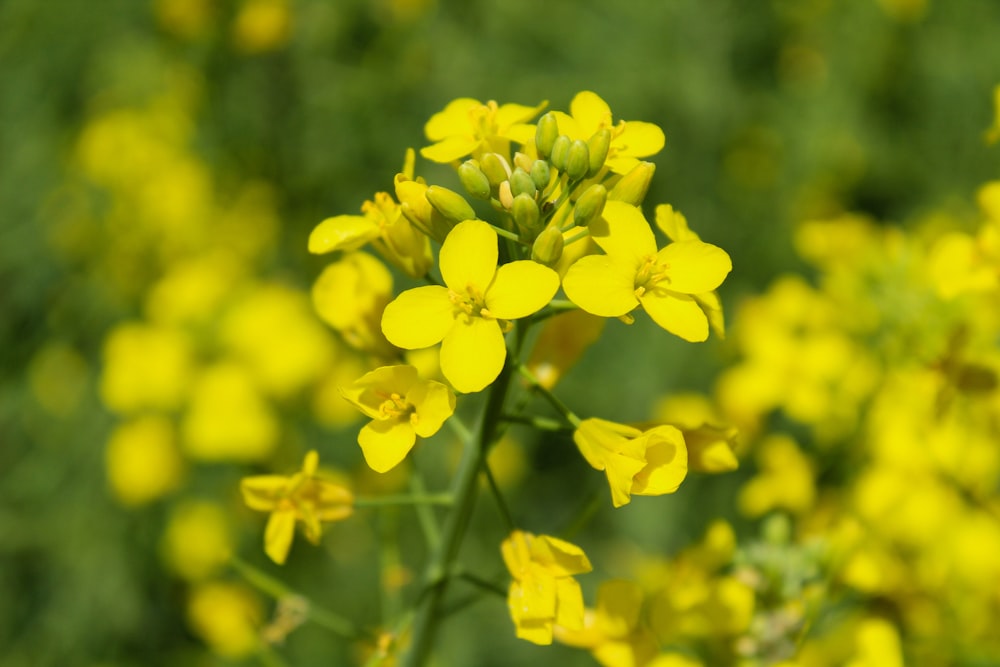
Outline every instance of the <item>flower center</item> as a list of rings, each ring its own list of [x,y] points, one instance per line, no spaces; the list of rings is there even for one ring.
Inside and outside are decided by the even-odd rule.
[[[392,393],[378,392],[378,396],[383,399],[379,407],[379,413],[383,419],[398,419],[404,417],[415,410],[406,400],[406,399],[397,393]]]
[[[486,310],[484,297],[473,285],[467,285],[463,294],[449,288],[448,296],[449,300],[454,306],[457,314],[464,313],[466,317],[480,317],[490,319],[494,318],[487,308]]]
[[[669,269],[669,264],[657,264],[655,254],[644,258],[643,262],[636,274],[634,282],[635,294],[637,298],[642,296],[648,291],[654,288],[656,284],[664,280],[670,282],[667,272]]]

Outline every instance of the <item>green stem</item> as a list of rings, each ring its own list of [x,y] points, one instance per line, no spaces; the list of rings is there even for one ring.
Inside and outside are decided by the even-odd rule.
[[[460,547],[471,516],[476,494],[478,476],[487,447],[496,437],[497,428],[510,385],[513,366],[508,360],[498,377],[491,386],[477,440],[467,440],[465,454],[455,477],[454,490],[455,502],[446,520],[442,540],[424,576],[424,589],[417,603],[410,646],[401,659],[401,667],[419,667],[425,663],[430,652],[440,615],[442,601],[448,584],[450,572]]]
[[[508,592],[506,588],[499,584],[485,579],[466,571],[459,571],[455,574],[462,579],[485,591],[499,596],[504,599],[506,599]]]
[[[449,506],[453,504],[454,499],[451,493],[438,493],[440,494],[406,495],[393,495],[378,497],[362,497],[354,499],[354,506],[358,508],[379,507],[394,507],[412,505],[442,505]]]
[[[553,419],[537,416],[515,415],[504,414],[502,418],[505,422],[524,424],[532,427],[538,430],[555,432],[568,430],[566,426],[563,422]]]
[[[565,300],[552,300],[549,304],[542,309],[528,317],[524,321],[527,327],[529,327],[537,323],[559,314],[573,310],[577,310],[579,307],[571,301]]]
[[[512,532],[516,527],[509,509],[493,474],[485,455],[482,459],[482,469],[495,500],[500,514],[508,533]]]
[[[498,235],[511,241],[513,241],[522,245],[525,245],[525,242],[516,234],[501,227],[491,224],[490,226]]]
[[[575,428],[579,427],[581,423],[581,419],[567,406],[547,388],[542,385],[526,366],[520,364],[518,371],[522,377],[526,379],[531,385],[532,389],[541,395]]]
[[[432,506],[425,504],[417,504],[415,509],[420,527],[429,550],[433,552],[440,543],[440,528]],[[410,488],[414,495],[426,495],[426,488],[422,475],[415,467],[410,475],[409,484]]]

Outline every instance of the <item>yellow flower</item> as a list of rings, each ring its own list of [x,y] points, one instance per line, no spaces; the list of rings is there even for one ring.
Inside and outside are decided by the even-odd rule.
[[[518,637],[542,645],[552,644],[554,624],[573,630],[582,629],[584,611],[582,593],[578,582],[571,576],[591,571],[592,567],[584,552],[577,546],[557,538],[545,535],[536,536],[516,529],[501,545],[503,559],[514,580],[509,588],[508,605]]]
[[[435,144],[421,149],[420,153],[426,159],[440,163],[448,163],[471,154],[474,158],[488,152],[493,152],[509,157],[510,141],[523,144],[531,142],[534,136],[534,126],[525,124],[547,106],[547,101],[533,107],[515,104],[499,105],[492,100],[484,104],[472,98],[459,98],[449,103],[444,110],[433,115],[425,126],[425,135]]]
[[[574,433],[574,441],[589,464],[596,469],[605,471],[611,489],[613,506],[618,507],[629,503],[631,494],[644,495],[660,495],[675,492],[687,474],[687,452],[682,433],[675,427],[663,424],[644,431],[634,427],[595,418],[583,420]]]
[[[730,257],[721,248],[695,240],[688,240],[671,243],[658,251],[653,231],[639,209],[623,202],[607,201],[602,219],[591,224],[592,239],[608,254],[584,256],[572,265],[564,278],[563,286],[568,297],[586,312],[606,317],[622,317],[640,305],[659,326],[686,340],[694,342],[706,340],[708,336],[708,319],[695,296],[710,292],[719,286],[732,268]]]
[[[638,667],[648,664],[657,653],[657,640],[640,621],[643,598],[642,589],[634,582],[623,580],[609,580],[601,583],[597,593],[596,607],[585,611],[583,627],[579,632],[556,625],[555,638],[562,643],[589,650],[603,667]]]
[[[582,91],[576,95],[571,102],[569,115],[558,111],[554,112],[558,122],[559,133],[567,135],[572,141],[578,139],[586,141],[599,130],[608,129],[611,133],[611,142],[605,163],[610,170],[617,174],[626,174],[640,162],[639,158],[650,156],[659,152],[665,144],[665,138],[662,130],[655,124],[638,121],[619,121],[618,125],[614,125],[610,108],[604,100],[591,91]]]
[[[252,509],[270,513],[264,536],[265,552],[276,564],[284,564],[292,542],[296,521],[303,521],[305,537],[313,544],[318,544],[322,534],[321,522],[343,520],[353,513],[353,495],[347,489],[317,477],[318,455],[314,450],[306,454],[301,471],[290,476],[266,475],[243,478],[240,488],[246,505]]]
[[[558,273],[530,260],[515,261],[498,267],[498,240],[496,232],[487,224],[478,220],[460,222],[452,229],[441,248],[439,259],[441,273],[446,286],[424,286],[405,291],[386,307],[382,320],[383,333],[392,344],[405,349],[419,349],[442,343],[440,358],[441,370],[446,379],[460,392],[477,392],[489,385],[499,374],[507,357],[503,334],[507,320],[522,318],[539,310],[549,302],[559,287]]]
[[[308,247],[311,253],[322,254],[339,250],[355,250],[370,242],[383,257],[414,278],[420,278],[426,274],[432,260],[429,238],[411,224],[402,213],[401,206],[386,192],[375,193],[373,200],[365,201],[361,209],[363,215],[341,215],[325,219],[314,229],[309,238]],[[403,172],[397,175],[395,180],[398,188],[403,183],[414,183],[414,150],[408,149],[404,162]]]
[[[360,251],[345,253],[341,259],[327,266],[316,280],[311,291],[314,308],[321,319],[341,334],[345,342],[354,349],[383,358],[393,357],[397,351],[384,338],[380,326],[382,312],[392,296],[393,280],[390,271],[374,256]]]
[[[415,444],[417,436],[425,438],[432,436],[454,412],[456,400],[454,393],[446,386],[438,382],[420,379],[416,368],[408,365],[383,366],[362,376],[349,387],[339,390],[345,398],[373,420],[359,431],[358,440],[367,463],[376,472],[386,472],[400,463]]]

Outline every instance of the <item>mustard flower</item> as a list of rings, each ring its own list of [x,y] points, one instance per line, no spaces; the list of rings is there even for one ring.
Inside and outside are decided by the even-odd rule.
[[[539,113],[548,103],[543,102],[533,107],[515,104],[499,105],[492,100],[484,104],[478,100],[470,98],[460,98],[451,102],[441,111],[433,115],[425,126],[425,135],[434,144],[421,149],[420,153],[426,159],[440,163],[448,163],[468,155],[475,157],[487,152],[493,152],[509,156],[510,141],[525,144],[533,141],[535,127],[526,123]]]
[[[658,326],[686,340],[694,342],[706,340],[708,336],[708,319],[695,296],[710,292],[719,286],[732,268],[730,257],[716,246],[695,240],[677,241],[658,250],[652,229],[638,208],[622,202],[607,201],[602,219],[591,224],[591,237],[607,254],[583,256],[571,266],[563,281],[563,287],[570,300],[587,312],[606,317],[624,317],[640,304]]]
[[[572,576],[592,571],[592,566],[581,548],[568,542],[546,535],[538,536],[515,529],[501,545],[503,559],[514,580],[509,588],[508,605],[516,630],[517,637],[542,645],[552,644],[554,625],[576,630],[582,629],[584,610],[582,594],[579,584]]]
[[[613,506],[619,507],[629,503],[632,495],[660,495],[675,492],[687,474],[687,451],[681,431],[674,426],[662,425],[643,431],[635,427],[595,418],[584,419],[574,433],[574,441],[589,464],[596,469],[605,471],[611,490]]]
[[[400,463],[414,446],[417,436],[426,438],[432,436],[454,412],[456,399],[451,389],[438,382],[420,379],[416,368],[409,365],[384,366],[365,374],[349,387],[340,390],[343,397],[373,420],[359,431],[358,440],[367,463],[374,470],[381,473],[386,472]]]
[[[271,513],[264,534],[265,553],[277,564],[284,564],[293,539],[296,521],[303,521],[305,537],[313,544],[318,544],[322,534],[321,522],[345,519],[353,513],[353,496],[350,491],[341,486],[317,477],[318,455],[315,451],[309,451],[306,456],[301,470],[291,476],[265,475],[243,478],[240,486],[244,501],[251,509]]]
[[[665,137],[662,129],[652,123],[637,121],[619,121],[618,125],[613,124],[612,112],[606,102],[594,92],[582,91],[573,98],[570,105],[570,115],[556,110],[559,132],[566,135],[572,140],[578,139],[586,141],[597,132],[607,128],[611,133],[611,140],[605,164],[615,174],[626,174],[639,164],[641,158],[656,154],[664,147]]]
[[[589,650],[603,667],[637,667],[648,664],[658,651],[656,638],[640,619],[644,595],[638,584],[626,580],[614,579],[602,582],[598,589],[595,609],[585,609],[583,628],[577,632],[557,625],[555,629],[555,638],[562,643]]]
[[[403,292],[385,308],[382,320],[383,333],[392,344],[404,349],[421,349],[441,342],[440,361],[442,374],[460,392],[478,392],[495,380],[503,367],[507,354],[503,335],[511,320],[527,316],[547,305],[559,287],[558,273],[531,260],[515,261],[498,267],[498,236],[486,222],[470,220],[458,223],[448,235],[440,250],[439,263],[445,286],[434,285],[415,288]]]

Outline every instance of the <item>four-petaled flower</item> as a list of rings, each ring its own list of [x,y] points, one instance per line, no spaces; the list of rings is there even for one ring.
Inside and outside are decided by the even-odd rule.
[[[315,451],[309,451],[306,456],[301,470],[291,476],[265,475],[243,478],[240,487],[246,505],[252,509],[270,513],[264,535],[265,553],[277,564],[284,564],[293,539],[296,521],[303,521],[305,537],[313,544],[318,544],[322,534],[321,523],[345,519],[353,513],[353,494],[344,487],[317,477],[318,455]]]
[[[549,268],[529,260],[514,261],[498,267],[498,238],[496,232],[483,221],[469,220],[458,223],[448,235],[440,250],[439,263],[445,286],[433,285],[406,290],[385,308],[382,320],[383,333],[392,344],[405,349],[419,349],[442,343],[440,355],[441,372],[457,391],[478,392],[497,379],[507,357],[503,331],[510,325],[506,321],[528,316],[547,305],[559,287],[558,273]]]
[[[716,246],[692,239],[671,243],[658,251],[652,229],[638,208],[622,202],[608,201],[601,219],[590,224],[591,237],[607,254],[584,256],[571,266],[562,283],[568,298],[587,312],[606,317],[623,317],[640,305],[659,326],[686,340],[694,342],[707,340],[709,330],[708,320],[696,296],[709,293],[720,285],[732,268],[728,254]]]
[[[448,163],[471,154],[474,158],[488,152],[494,152],[505,156],[509,155],[510,140],[524,145],[534,140],[535,126],[526,123],[546,107],[547,101],[533,107],[516,104],[499,105],[492,100],[484,104],[473,98],[459,98],[449,103],[444,110],[433,115],[425,126],[425,134],[434,144],[421,149],[420,153],[426,159],[440,163]]]
[[[566,135],[572,140],[578,139],[586,141],[595,133],[606,128],[611,132],[611,141],[605,163],[610,170],[617,174],[626,174],[639,163],[639,159],[656,154],[664,147],[665,137],[661,128],[654,124],[640,121],[619,121],[618,125],[613,124],[612,112],[606,102],[596,94],[590,91],[582,91],[573,98],[570,105],[570,114],[555,111],[560,133]]]
[[[397,365],[378,368],[364,375],[348,387],[340,389],[342,395],[372,420],[360,430],[358,440],[367,463],[376,472],[386,472],[400,463],[415,444],[417,436],[426,438],[432,436],[454,412],[456,399],[451,389],[438,382],[420,379],[416,368],[408,365]]]
[[[542,645],[552,644],[554,624],[573,629],[582,629],[584,609],[581,589],[573,575],[589,572],[592,567],[584,552],[577,546],[554,537],[514,530],[501,546],[503,559],[514,580],[509,589],[508,604],[518,637]]]
[[[644,431],[634,427],[596,418],[584,419],[574,432],[574,441],[589,464],[596,469],[605,471],[611,490],[613,506],[618,507],[630,503],[631,495],[660,495],[675,492],[687,474],[687,451],[681,430],[669,425],[659,425]]]

